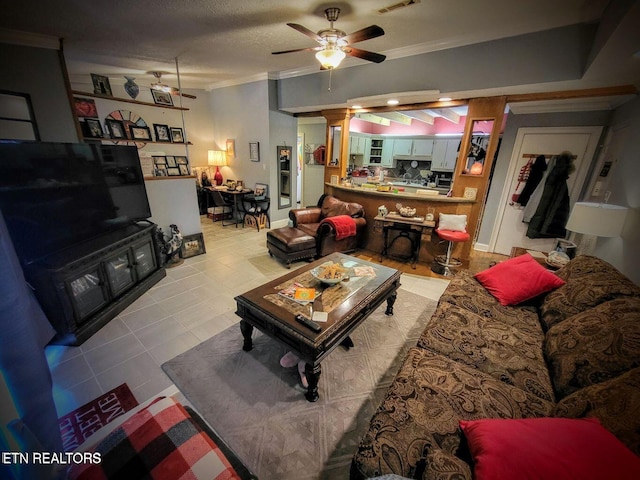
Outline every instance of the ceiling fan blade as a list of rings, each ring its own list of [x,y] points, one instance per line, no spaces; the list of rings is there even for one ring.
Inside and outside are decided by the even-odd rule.
[[[320,47],[311,47],[307,48],[302,48],[289,50],[274,52],[271,53],[276,55],[278,54],[282,54],[298,52],[303,51],[308,51],[315,50]]]
[[[198,98],[194,95],[189,94],[185,93],[182,93],[181,95],[186,98],[192,99],[196,99]]]
[[[372,25],[358,31],[352,33],[342,38],[344,40],[349,44],[351,44],[378,37],[385,34],[384,30],[380,27],[376,25]]]
[[[360,58],[369,61],[377,63],[383,62],[386,58],[386,56],[381,54],[360,49],[348,46],[343,48],[343,51],[348,55]]]
[[[293,23],[287,23],[287,25],[301,33],[313,39],[318,42],[322,42],[324,40],[318,34],[301,25]]]

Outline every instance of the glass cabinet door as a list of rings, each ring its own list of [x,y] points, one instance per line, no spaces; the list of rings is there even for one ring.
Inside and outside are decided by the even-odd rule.
[[[108,302],[108,296],[105,290],[103,281],[100,274],[99,266],[97,265],[92,268],[76,276],[65,282],[70,293],[72,304],[79,322],[83,320]]]
[[[104,263],[108,281],[112,295],[115,296],[132,286],[135,282],[134,274],[128,251],[127,250],[109,258]]]
[[[134,264],[138,279],[141,280],[151,273],[156,269],[156,261],[153,249],[151,243],[149,242],[133,247],[133,254],[135,259]]]

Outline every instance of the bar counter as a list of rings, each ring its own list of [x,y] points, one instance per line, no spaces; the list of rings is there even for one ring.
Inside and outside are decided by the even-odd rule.
[[[458,214],[470,214],[472,205],[477,201],[460,197],[448,197],[444,195],[418,195],[414,193],[401,192],[397,193],[389,192],[380,192],[374,189],[358,187],[347,187],[333,184],[325,183],[325,192],[345,201],[358,203],[364,206],[367,227],[363,241],[362,248],[379,254],[383,248],[383,236],[380,231],[376,231],[374,218],[378,215],[378,207],[385,205],[389,212],[397,210],[396,204],[400,203],[404,206],[416,208],[416,216],[425,216],[431,207],[434,211],[434,218],[437,223],[439,213]],[[447,243],[440,245],[438,237],[434,234],[431,239],[423,238],[418,261],[422,263],[430,264],[435,256],[444,252]],[[473,242],[469,241],[454,247],[454,255],[462,260],[467,262]],[[406,254],[410,255],[411,245],[406,242]],[[398,248],[403,247],[397,242]]]

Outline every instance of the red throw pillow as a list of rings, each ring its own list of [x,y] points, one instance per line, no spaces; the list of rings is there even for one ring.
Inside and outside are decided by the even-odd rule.
[[[507,260],[476,274],[475,278],[503,305],[515,305],[562,286],[565,282],[557,276],[543,267],[527,253],[523,255]]]
[[[474,462],[474,480],[508,479],[529,480],[552,480],[577,479],[585,480],[620,479],[640,479],[640,460],[595,418],[572,419],[564,418],[529,418],[525,419],[488,419],[472,421],[460,421],[460,426],[466,436]]]

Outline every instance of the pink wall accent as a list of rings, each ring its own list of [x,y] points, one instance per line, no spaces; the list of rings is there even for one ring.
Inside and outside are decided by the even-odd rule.
[[[420,135],[453,134],[463,134],[466,117],[462,116],[459,123],[455,124],[441,117],[436,117],[433,125],[426,124],[418,121],[412,121],[411,125],[404,125],[393,122],[388,127],[364,121],[354,117],[350,121],[350,131],[355,132],[378,135],[395,135],[399,136]],[[486,122],[482,122],[474,129],[474,133],[490,133],[490,126]],[[501,127],[502,134],[506,123],[506,114]]]

